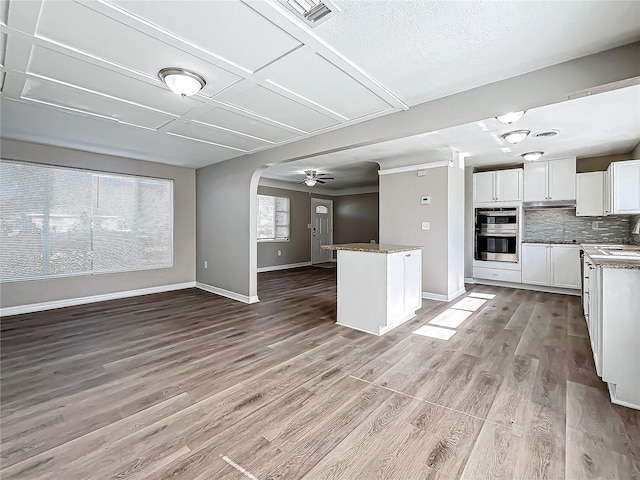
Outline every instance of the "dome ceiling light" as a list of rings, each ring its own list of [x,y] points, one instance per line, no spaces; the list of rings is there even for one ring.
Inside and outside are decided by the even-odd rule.
[[[199,92],[206,84],[205,79],[200,75],[194,72],[178,67],[171,67],[167,68],[163,68],[159,73],[158,76],[169,88],[173,92],[184,97],[193,95]]]
[[[522,141],[530,134],[530,130],[515,130],[502,134],[502,138],[507,142],[512,144],[516,144]]]
[[[521,119],[526,112],[527,111],[516,111],[514,112],[509,112],[495,117],[498,121],[504,124],[511,124]]]
[[[531,152],[523,153],[521,156],[527,161],[535,161],[540,159],[544,154],[544,152],[540,151],[533,151],[535,152]]]

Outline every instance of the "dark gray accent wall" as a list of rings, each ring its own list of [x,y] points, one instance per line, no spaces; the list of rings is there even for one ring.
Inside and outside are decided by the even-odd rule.
[[[337,196],[320,195],[311,193],[264,186],[258,186],[258,194],[281,196],[290,198],[290,221],[291,227],[290,238],[289,242],[258,242],[257,247],[258,268],[311,262],[311,230],[307,227],[311,220],[311,198],[320,198],[333,200],[334,243],[368,242],[372,239],[378,241],[378,193]]]
[[[545,210],[527,210],[524,214],[524,226],[523,241],[541,241],[556,242],[575,241],[579,243],[627,243],[631,241],[631,216],[581,217],[576,217],[574,209],[547,209]],[[593,228],[593,222],[598,222],[597,230]]]
[[[368,243],[372,240],[379,244],[379,196],[378,192],[371,193],[333,197],[334,201],[334,243],[338,244],[351,243]]]

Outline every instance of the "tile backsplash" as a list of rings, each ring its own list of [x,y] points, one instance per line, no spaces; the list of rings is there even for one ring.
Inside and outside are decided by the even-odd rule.
[[[640,233],[633,233],[635,231],[640,232],[640,215],[637,215],[630,217],[630,242],[636,244],[640,244]]]
[[[525,210],[524,215],[523,233],[524,241],[534,241],[565,242],[574,240],[579,243],[640,243],[640,235],[632,234],[632,230],[640,219],[640,215],[634,216],[582,217],[576,217],[574,209],[557,209]],[[594,222],[598,222],[597,230],[593,228]]]

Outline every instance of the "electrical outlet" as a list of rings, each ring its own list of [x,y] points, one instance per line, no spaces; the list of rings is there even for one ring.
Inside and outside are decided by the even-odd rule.
[[[207,269],[208,267],[208,262],[205,260],[203,263],[204,268]]]
[[[430,222],[424,221],[421,224],[421,229],[426,231],[430,230]]]
[[[281,256],[282,255],[282,251],[280,250],[278,250],[277,253],[278,256]]]
[[[417,172],[417,176],[419,177],[426,176],[426,170],[418,170]]]
[[[602,222],[598,221],[593,221],[592,224],[592,230],[599,230],[599,224]]]

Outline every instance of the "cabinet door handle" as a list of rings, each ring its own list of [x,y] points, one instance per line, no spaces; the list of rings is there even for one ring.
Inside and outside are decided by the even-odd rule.
[[[407,254],[404,256],[409,257],[411,256],[411,254]]]

